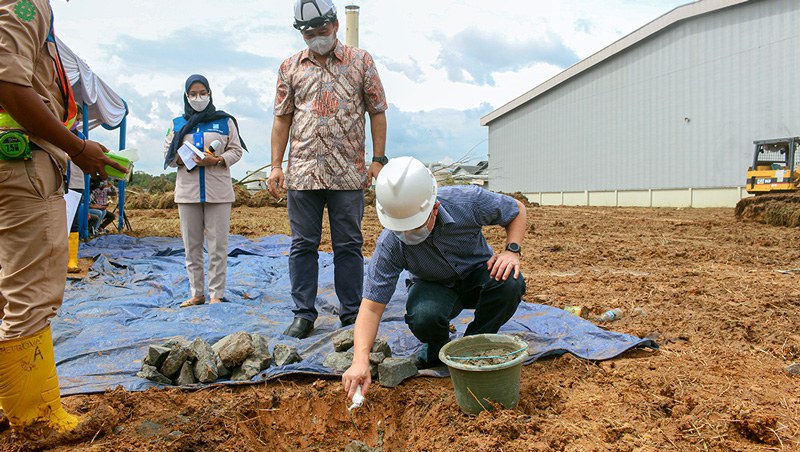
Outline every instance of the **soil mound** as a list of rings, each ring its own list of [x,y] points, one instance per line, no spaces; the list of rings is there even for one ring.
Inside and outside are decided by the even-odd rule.
[[[776,193],[774,194],[766,194],[742,199],[737,204],[734,213],[737,219],[744,221],[751,221],[778,226],[796,227],[800,225],[800,194],[796,193]]]
[[[268,190],[262,190],[257,192],[251,196],[247,205],[251,207],[286,207],[286,200],[282,199],[278,200],[270,195]]]
[[[174,191],[170,191],[162,194],[153,199],[152,207],[156,209],[173,209],[178,207],[174,200]]]
[[[234,185],[233,187],[235,196],[235,200],[231,207],[248,206],[251,196],[249,192],[246,189],[239,185]]]
[[[126,208],[133,209],[152,209],[152,199],[150,195],[145,193],[137,194],[132,196],[128,196],[125,201]]]

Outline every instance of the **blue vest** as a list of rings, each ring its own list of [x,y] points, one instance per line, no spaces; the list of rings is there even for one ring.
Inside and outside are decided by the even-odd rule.
[[[198,124],[195,130],[191,131],[193,144],[200,150],[204,150],[204,132],[216,133],[227,136],[229,133],[228,118],[221,118],[213,121]],[[205,167],[199,167],[200,202],[206,202],[205,179]],[[183,115],[173,119],[173,130],[175,134],[179,133],[181,129],[187,122]]]

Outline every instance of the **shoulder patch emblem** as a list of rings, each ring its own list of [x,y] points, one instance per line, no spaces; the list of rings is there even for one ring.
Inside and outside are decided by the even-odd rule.
[[[33,3],[29,0],[19,0],[15,5],[15,12],[19,20],[25,22],[29,22],[33,20],[36,16],[37,11]]]

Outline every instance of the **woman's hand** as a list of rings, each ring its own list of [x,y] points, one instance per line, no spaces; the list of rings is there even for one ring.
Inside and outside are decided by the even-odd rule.
[[[206,152],[203,159],[199,159],[198,156],[192,156],[192,158],[198,166],[216,166],[219,162],[223,161],[222,157],[218,157]]]

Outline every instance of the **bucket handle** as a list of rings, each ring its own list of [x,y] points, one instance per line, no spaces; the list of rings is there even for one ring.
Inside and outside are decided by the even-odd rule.
[[[490,358],[495,359],[504,359],[512,355],[525,351],[529,347],[526,344],[524,348],[514,351],[502,356],[492,356],[470,357],[455,357],[449,356],[448,359],[455,360],[463,360],[482,359],[486,359]]]

